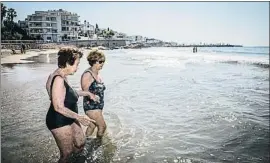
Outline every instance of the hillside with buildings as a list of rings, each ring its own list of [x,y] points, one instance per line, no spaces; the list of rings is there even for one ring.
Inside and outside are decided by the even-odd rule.
[[[62,9],[57,10],[37,11],[32,14],[27,16],[24,20],[19,20],[18,23],[14,23],[19,28],[27,34],[28,38],[36,40],[40,42],[47,43],[69,43],[78,45],[83,46],[102,46],[110,48],[132,48],[153,47],[151,46],[160,47],[158,46],[166,47],[170,47],[203,46],[229,46],[229,44],[197,44],[199,45],[191,44],[179,44],[175,42],[165,42],[161,40],[153,38],[143,37],[145,36],[135,35],[131,36],[127,34],[120,32],[114,30],[109,28],[101,28],[96,24],[91,24],[89,20],[85,20],[81,21],[80,16],[76,13],[69,12]],[[2,43],[10,43],[4,37]],[[5,23],[2,23],[2,26],[5,26]],[[3,19],[2,17],[1,23]]]

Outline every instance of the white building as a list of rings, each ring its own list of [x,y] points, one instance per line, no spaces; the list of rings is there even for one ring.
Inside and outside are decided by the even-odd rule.
[[[59,10],[37,11],[33,14],[32,15],[28,15],[26,19],[25,20],[27,24],[27,31],[29,35],[38,39],[44,39],[42,40],[47,41],[52,42],[50,41],[57,42],[67,40],[76,40],[78,36],[79,22],[79,16],[75,13],[68,12],[64,10],[60,9]]]
[[[146,41],[146,38],[142,36],[138,35],[132,35],[134,36],[129,36],[129,39],[133,40],[131,41],[135,43],[138,42],[136,43],[141,43]]]
[[[92,26],[89,22],[88,23],[85,19],[84,24],[80,24],[79,31],[79,36],[93,38],[93,37],[95,33],[95,28],[93,24]]]
[[[20,21],[19,19],[18,23],[19,27],[26,31],[29,31],[27,30],[28,28],[27,21]],[[27,19],[26,18],[26,20],[27,20]]]
[[[159,43],[163,41],[152,38],[147,38],[146,41],[146,43]]]
[[[114,31],[114,38],[120,39],[118,38],[123,39],[127,38],[127,34],[123,33],[120,32],[120,33],[116,31]]]

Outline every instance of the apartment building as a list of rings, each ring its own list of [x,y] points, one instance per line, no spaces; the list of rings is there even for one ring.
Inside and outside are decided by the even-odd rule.
[[[18,24],[20,27],[22,29],[26,31],[28,31],[28,28],[27,21],[20,21],[19,19]]]
[[[79,36],[87,37],[89,38],[93,38],[93,37],[95,33],[95,29],[94,25],[91,25],[90,23],[85,20],[84,19],[84,23],[82,24],[80,24],[79,31]]]
[[[148,38],[138,35],[132,35],[134,36],[130,36],[129,39],[134,43],[138,42],[143,43],[141,42],[146,42],[146,39]]]
[[[29,35],[38,39],[42,39],[45,41],[52,42],[56,42],[70,40],[76,40],[78,37],[78,30],[80,26],[79,23],[79,17],[76,13],[72,13],[61,9],[57,10],[39,11],[37,11],[32,15],[28,15],[26,19],[20,23],[19,24],[25,25],[26,23],[26,29]]]
[[[127,34],[115,31],[114,30],[114,35],[115,33],[114,38],[118,38],[122,39],[127,38]]]

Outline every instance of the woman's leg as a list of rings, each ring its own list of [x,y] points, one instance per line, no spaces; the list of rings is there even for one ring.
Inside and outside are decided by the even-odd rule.
[[[65,163],[67,162],[69,157],[73,151],[73,132],[71,128],[72,127],[68,125],[59,128],[53,129],[51,131],[54,137],[58,147],[60,151],[60,158],[58,162],[61,163]]]
[[[86,134],[87,137],[92,135],[96,126],[97,125],[93,123],[89,123],[91,124],[87,127]],[[87,112],[86,110],[86,115],[91,119],[96,120],[96,115],[95,110],[88,110]]]
[[[71,127],[73,132],[73,137],[74,149],[73,147],[75,153],[82,151],[84,147],[85,143],[85,136],[79,122],[75,121],[72,125],[71,123]]]
[[[106,124],[103,117],[102,110],[98,109],[94,110],[88,110],[86,113],[86,115],[90,118],[95,120],[96,122],[96,124],[94,124],[98,127],[97,136],[97,137],[101,137],[103,136],[106,129]],[[88,128],[90,132],[89,133],[85,132],[88,134],[91,134],[86,136],[90,136],[93,133],[94,129],[94,127],[90,126],[91,127],[90,130],[88,126]]]
[[[102,110],[98,109],[99,110],[94,110],[96,111],[95,114],[95,118],[97,119],[95,119],[98,130],[97,133],[97,137],[99,138],[103,137],[104,134],[106,129],[106,125],[103,115]]]

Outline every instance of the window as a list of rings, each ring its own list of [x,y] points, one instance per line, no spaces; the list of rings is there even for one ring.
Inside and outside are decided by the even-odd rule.
[[[51,40],[51,37],[47,37],[47,40]]]

